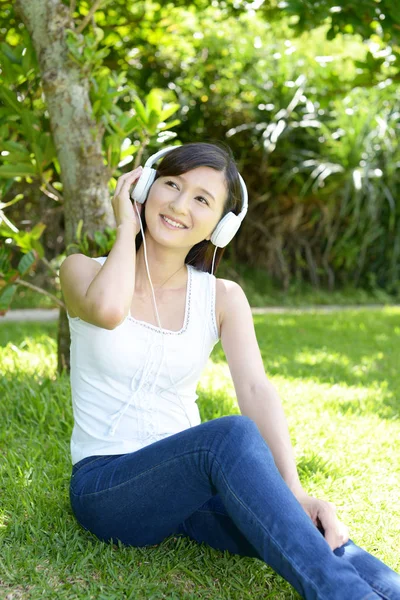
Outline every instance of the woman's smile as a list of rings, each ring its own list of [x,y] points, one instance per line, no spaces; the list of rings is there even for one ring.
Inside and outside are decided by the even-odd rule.
[[[170,229],[187,229],[187,226],[186,226],[180,222],[176,221],[173,219],[164,215],[160,215],[161,218],[164,224]]]

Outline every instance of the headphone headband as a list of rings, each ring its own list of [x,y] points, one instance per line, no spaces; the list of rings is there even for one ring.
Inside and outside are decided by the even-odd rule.
[[[215,246],[224,247],[231,241],[238,230],[248,210],[248,194],[246,185],[241,175],[238,174],[241,187],[242,197],[242,207],[238,216],[231,211],[223,217],[217,225],[212,234],[210,240]],[[155,179],[156,171],[152,167],[159,159],[180,146],[170,146],[161,150],[149,157],[144,166],[142,174],[137,183],[131,195],[131,197],[139,203],[144,203],[147,197],[149,190]]]

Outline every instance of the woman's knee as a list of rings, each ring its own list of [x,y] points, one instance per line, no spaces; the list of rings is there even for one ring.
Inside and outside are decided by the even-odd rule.
[[[251,418],[241,414],[239,415],[229,415],[221,418],[225,420],[226,425],[226,429],[229,431],[233,430],[238,431],[236,430],[245,431],[243,432],[258,430],[258,428],[256,424]]]
[[[252,419],[244,415],[229,415],[217,419],[218,423],[218,438],[226,440],[232,438],[238,443],[239,439],[261,435],[256,424]]]

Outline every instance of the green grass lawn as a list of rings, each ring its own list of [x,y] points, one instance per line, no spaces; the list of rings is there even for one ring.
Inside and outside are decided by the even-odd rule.
[[[300,598],[286,583],[260,560],[223,553],[185,538],[167,538],[161,545],[138,549],[108,545],[98,541],[75,522],[69,505],[68,490],[70,471],[69,442],[72,420],[68,377],[56,377],[56,323],[2,323],[0,327],[0,491],[0,599],[40,598],[109,600],[118,598],[145,599],[205,598],[214,600],[283,599]],[[254,316],[256,329],[267,375],[277,388],[284,403],[301,478],[306,489],[312,494],[335,502],[340,516],[349,526],[352,539],[396,570],[400,571],[400,503],[400,381],[398,352],[400,348],[400,309],[387,307],[377,310],[355,310],[325,314],[314,313]],[[239,412],[224,355],[219,344],[215,348],[198,389],[202,421]]]

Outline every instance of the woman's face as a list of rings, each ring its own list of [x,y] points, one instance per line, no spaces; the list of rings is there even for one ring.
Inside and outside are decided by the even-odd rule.
[[[227,195],[227,189],[224,173],[208,167],[198,167],[178,176],[161,176],[153,183],[146,201],[146,222],[149,233],[158,242],[168,246],[181,247],[187,250],[204,239],[209,239],[222,215]],[[168,223],[165,218],[173,221],[175,223]],[[182,226],[176,226],[177,222]]]

